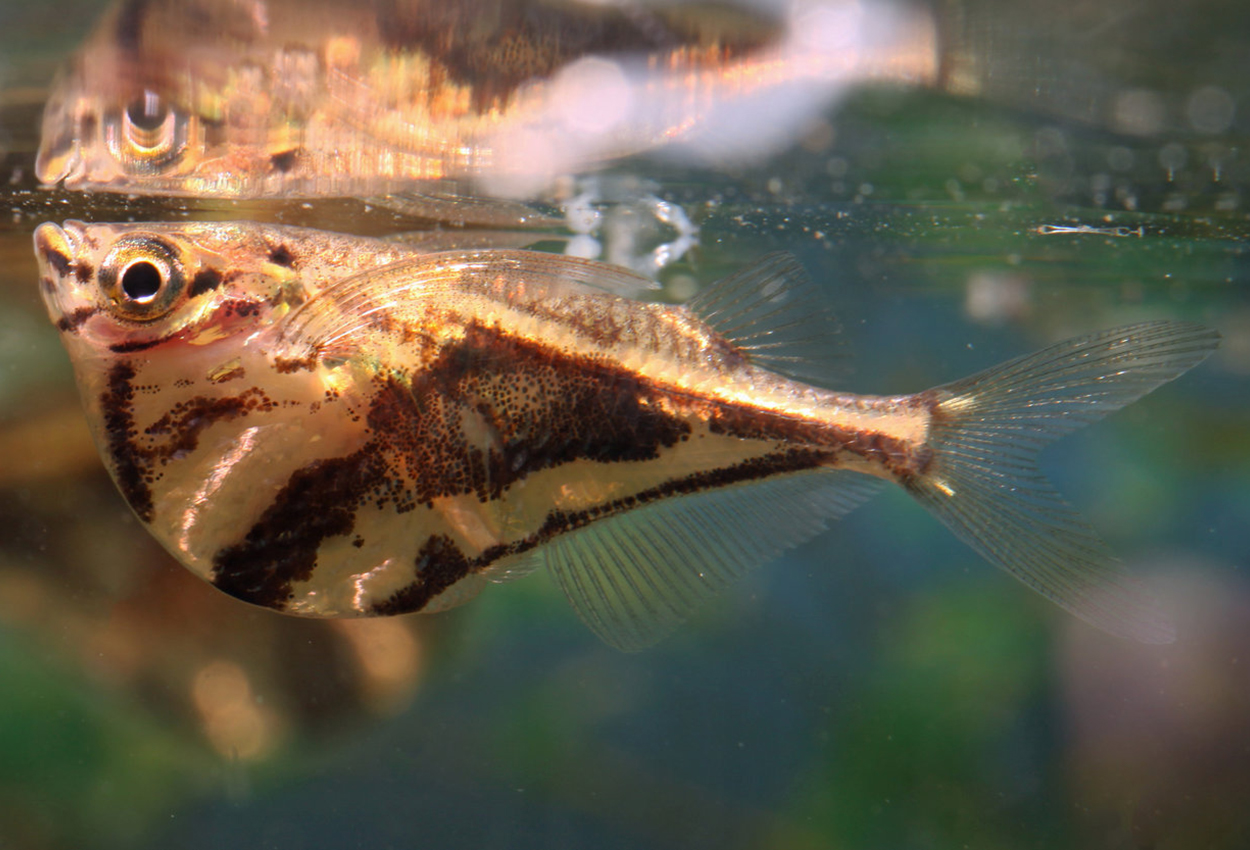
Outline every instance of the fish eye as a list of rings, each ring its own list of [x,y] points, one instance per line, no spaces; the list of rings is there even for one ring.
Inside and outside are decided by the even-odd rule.
[[[145,304],[151,301],[159,292],[164,282],[162,273],[153,263],[144,260],[140,260],[133,263],[122,272],[120,283],[122,292],[128,300],[141,304]]]
[[[117,313],[124,318],[137,321],[149,321],[165,315],[177,304],[185,286],[185,277],[175,249],[164,241],[154,236],[130,236],[117,240],[102,264],[99,273],[99,283]]]
[[[140,133],[151,134],[161,130],[170,117],[170,111],[168,105],[156,95],[148,92],[144,96],[133,101],[126,107],[126,118],[133,133]]]
[[[158,94],[146,89],[142,95],[129,102],[111,122],[106,137],[112,154],[127,171],[140,174],[153,173],[178,161],[184,154],[188,141],[188,120],[176,108]]]

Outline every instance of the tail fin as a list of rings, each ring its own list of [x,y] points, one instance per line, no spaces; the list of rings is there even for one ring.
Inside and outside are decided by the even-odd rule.
[[[1218,332],[1196,324],[1160,321],[1122,327],[1063,342],[931,391],[937,402],[928,442],[934,454],[924,473],[906,483],[913,496],[984,557],[1090,624],[1117,635],[1151,643],[1167,643],[1176,639],[1173,627],[1150,594],[1119,564],[1096,534],[1059,495],[1037,469],[1037,455],[1047,443],[1128,404],[1200,363],[1219,345]]]

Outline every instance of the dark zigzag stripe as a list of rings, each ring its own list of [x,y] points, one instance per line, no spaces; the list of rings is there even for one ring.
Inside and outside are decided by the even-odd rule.
[[[490,548],[471,560],[445,535],[432,535],[416,559],[416,580],[386,600],[375,604],[370,613],[386,616],[420,611],[435,597],[469,574],[482,571],[506,557],[524,553],[544,545],[559,535],[577,530],[595,521],[668,498],[692,494],[740,483],[755,481],[775,475],[814,469],[833,460],[830,451],[797,449],[761,456],[729,467],[694,474],[579,512],[551,511],[538,531],[519,541]]]

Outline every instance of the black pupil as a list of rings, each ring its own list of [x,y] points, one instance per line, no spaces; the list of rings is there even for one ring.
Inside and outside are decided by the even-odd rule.
[[[124,271],[121,281],[121,287],[123,292],[128,299],[138,302],[145,302],[151,300],[159,291],[163,282],[161,272],[151,262],[141,261],[131,265]]]
[[[127,117],[132,125],[143,131],[153,131],[160,128],[165,120],[167,111],[163,103],[155,99],[141,98],[130,103],[127,108]]]

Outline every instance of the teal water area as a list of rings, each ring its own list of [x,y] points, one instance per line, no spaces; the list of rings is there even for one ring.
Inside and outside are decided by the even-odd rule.
[[[31,173],[39,110],[50,75],[91,26],[95,3],[0,13],[0,607],[0,848],[777,848],[1244,848],[1250,842],[1250,579],[1250,135],[1250,16],[1236,5],[1143,3],[1051,10],[1014,69],[1040,68],[1071,53],[1123,96],[1145,91],[1166,107],[1146,133],[1092,121],[1017,87],[976,98],[935,91],[856,90],[788,150],[765,163],[712,172],[639,159],[616,170],[648,177],[701,226],[699,249],[661,274],[673,293],[706,283],[773,250],[793,251],[827,291],[855,357],[848,389],[877,393],[918,391],[1082,332],[1155,317],[1204,321],[1225,337],[1216,356],[1173,384],[1046,450],[1045,473],[1174,611],[1181,639],[1171,646],[1133,645],[1091,629],[992,568],[902,493],[891,490],[720,596],[666,642],[639,654],[616,653],[584,628],[546,575],[495,588],[449,614],[364,623],[307,622],[248,607],[202,584],[158,549],[118,496],[88,440],[67,360],[39,300],[30,234],[40,221],[255,217],[363,233],[414,225],[355,201],[236,206],[76,195],[36,188]],[[940,15],[1028,17],[1037,4],[957,4],[937,4]],[[1083,38],[1057,39],[1063,25]]]

